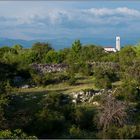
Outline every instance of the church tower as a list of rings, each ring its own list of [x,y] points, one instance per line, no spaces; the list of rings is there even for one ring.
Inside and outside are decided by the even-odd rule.
[[[118,36],[116,36],[116,50],[119,51],[120,51],[120,37]]]

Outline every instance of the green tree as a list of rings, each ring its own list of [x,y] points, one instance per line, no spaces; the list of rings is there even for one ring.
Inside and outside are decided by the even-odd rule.
[[[96,110],[97,112],[96,108],[92,107],[93,108],[83,107],[76,107],[74,114],[74,121],[76,125],[77,126],[81,129],[83,130],[87,130],[87,131],[89,130],[94,131],[95,128],[96,130],[96,122],[92,121],[95,120],[96,112],[97,114]]]
[[[101,66],[94,68],[95,83],[95,85],[99,88],[111,88],[112,86],[112,82],[114,82],[118,80],[118,77],[116,73],[113,69],[109,68],[99,67]]]
[[[11,48],[7,46],[5,46],[3,47],[0,48],[0,53],[1,59],[5,53],[11,53],[15,54],[16,53],[15,49]]]
[[[136,44],[134,48],[136,53],[137,57],[140,58],[140,42],[137,44]]]
[[[80,41],[81,40],[76,40],[72,45],[72,51],[76,54],[78,54],[80,51],[82,47],[82,45]]]
[[[132,64],[128,67],[127,68],[125,71],[124,75],[123,76],[128,82],[128,80],[131,81],[135,81],[137,84],[137,86],[140,86],[140,59],[137,59],[133,60]]]
[[[19,44],[17,44],[12,47],[18,52],[22,50],[23,48],[23,46]]]
[[[60,58],[58,53],[56,51],[52,50],[51,50],[45,55],[44,60],[44,62],[47,63],[59,63],[60,61],[60,59],[58,58]]]
[[[102,47],[94,45],[86,45],[82,47],[81,55],[80,55],[82,60],[87,62],[88,61],[101,61],[102,57],[105,56],[106,56],[104,49]]]
[[[46,98],[42,101],[43,108],[40,111],[37,116],[37,121],[33,123],[33,130],[39,135],[46,134],[48,138],[57,138],[55,137],[59,136],[65,132],[68,126],[67,125],[68,122],[68,125],[71,119],[71,113],[73,109],[73,107],[71,101],[71,100],[68,95],[66,95],[59,93],[50,93],[52,94],[47,94]]]
[[[119,54],[120,65],[123,71],[124,69],[124,72],[127,68],[128,67],[132,65],[133,64],[133,60],[136,58],[136,54],[135,49],[131,46],[127,46],[123,48],[122,48]]]
[[[53,50],[53,49],[49,43],[42,43],[38,42],[34,44],[33,43],[32,49],[36,56],[36,60],[35,61],[39,63],[41,63],[42,62],[45,55],[47,53],[51,50]]]
[[[81,44],[80,40],[75,40],[73,44],[72,45],[71,50],[68,56],[69,63],[70,65],[73,64],[81,62],[80,61],[80,53],[82,48],[82,44]]]

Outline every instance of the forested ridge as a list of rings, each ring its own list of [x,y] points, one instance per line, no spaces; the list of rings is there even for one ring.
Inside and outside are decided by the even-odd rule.
[[[111,139],[116,138],[121,139],[136,138],[140,138],[140,59],[140,44],[133,45],[128,45],[121,48],[121,50],[115,53],[111,53],[105,52],[103,47],[92,44],[86,45],[81,44],[80,39],[73,42],[70,48],[65,48],[61,50],[56,50],[48,43],[36,42],[38,43],[33,44],[31,48],[24,48],[19,44],[10,47],[4,46],[0,48],[0,138],[21,139],[54,138],[92,138],[96,139],[99,138],[103,139],[106,138]]]

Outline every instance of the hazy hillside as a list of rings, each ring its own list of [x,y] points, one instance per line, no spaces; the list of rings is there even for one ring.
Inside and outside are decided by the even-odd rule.
[[[0,47],[5,46],[13,46],[15,44],[20,44],[24,47],[27,48],[31,47],[33,43],[38,42],[48,42],[53,45],[52,46],[52,47],[58,50],[58,49],[62,49],[68,47],[70,47],[72,43],[75,39],[69,38],[58,38],[42,40],[41,39],[39,40],[30,40],[14,39],[4,38],[0,38]],[[81,40],[82,44],[97,44],[103,46],[113,46],[111,47],[115,46],[115,40],[112,36],[112,38],[92,38],[86,37],[88,38],[76,38]],[[121,45],[123,46],[127,44],[136,44],[138,40],[137,38],[131,38],[131,40],[128,40],[124,38],[121,38]]]

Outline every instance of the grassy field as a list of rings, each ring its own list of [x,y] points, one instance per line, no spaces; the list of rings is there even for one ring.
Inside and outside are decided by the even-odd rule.
[[[25,89],[18,89],[18,93],[35,93],[33,94],[39,93],[43,93],[43,94],[52,92],[56,92],[68,94],[74,92],[79,91],[83,89],[91,88],[95,88],[94,84],[94,80],[93,76],[90,76],[86,77],[78,77],[78,79],[75,85],[70,86],[67,82],[60,83],[56,84],[51,84],[44,87],[29,88]]]

